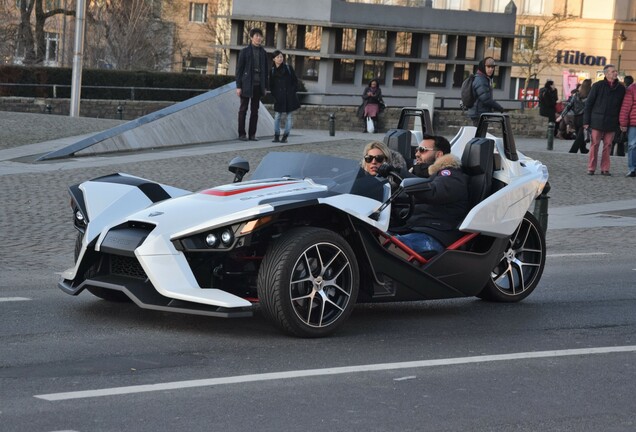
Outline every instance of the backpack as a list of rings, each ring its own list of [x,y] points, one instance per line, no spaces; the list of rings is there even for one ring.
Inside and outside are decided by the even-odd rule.
[[[463,82],[461,86],[461,100],[460,107],[463,109],[468,109],[473,107],[476,101],[475,95],[473,90],[474,74],[470,74]]]

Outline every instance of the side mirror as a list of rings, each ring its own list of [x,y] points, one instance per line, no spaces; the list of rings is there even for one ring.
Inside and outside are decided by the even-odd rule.
[[[231,160],[228,168],[231,173],[235,174],[233,182],[241,182],[245,174],[249,172],[250,168],[248,161],[240,157],[236,157]]]

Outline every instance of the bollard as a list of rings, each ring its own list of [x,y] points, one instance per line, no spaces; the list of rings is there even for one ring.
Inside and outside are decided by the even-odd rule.
[[[45,108],[47,113],[47,114],[51,114],[52,112],[52,106],[49,104],[47,104]]]
[[[121,120],[123,119],[123,108],[120,104],[117,108],[117,118]]]
[[[335,136],[335,114],[333,113],[332,112],[329,116],[329,135],[331,136]]]
[[[539,222],[545,233],[547,232],[548,224],[548,202],[549,198],[548,194],[551,188],[549,182],[545,185],[541,194],[535,200],[535,204],[533,214]]]
[[[555,128],[555,124],[554,122],[550,122],[548,123],[547,136],[547,150],[553,150],[554,134]]]

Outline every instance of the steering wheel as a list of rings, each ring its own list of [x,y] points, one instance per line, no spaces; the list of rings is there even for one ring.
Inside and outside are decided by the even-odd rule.
[[[402,196],[406,195],[407,199],[401,198],[400,196],[393,200],[391,210],[392,215],[391,218],[396,220],[402,223],[409,219],[412,215],[414,211],[415,205],[415,199],[413,195],[407,194],[403,194]],[[388,176],[392,178],[395,183],[399,185],[404,179],[396,172],[392,171],[388,173]]]

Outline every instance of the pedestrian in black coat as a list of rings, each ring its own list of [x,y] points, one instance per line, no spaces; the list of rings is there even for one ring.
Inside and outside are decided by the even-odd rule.
[[[556,105],[558,101],[558,93],[554,85],[554,81],[550,80],[547,80],[544,86],[539,93],[539,102],[540,116],[547,117],[549,122],[555,123],[556,119]]]
[[[284,54],[277,49],[273,54],[273,65],[270,71],[269,81],[271,93],[275,101],[274,106],[275,115],[274,120],[274,125],[275,133],[273,142],[286,142],[293,125],[293,112],[299,108],[300,104],[297,96],[298,80],[293,68],[285,62]],[[285,114],[285,129],[282,137],[279,141],[280,133],[280,123],[282,115]]]
[[[261,97],[265,95],[268,88],[268,73],[267,56],[265,51],[261,45],[263,38],[262,29],[254,28],[249,31],[250,39],[250,44],[241,50],[238,57],[236,72],[236,90],[237,94],[240,98],[240,105],[238,115],[238,131],[239,139],[245,141],[250,140],[257,141],[256,134],[260,101]],[[245,125],[248,106],[250,110],[249,131],[249,139],[246,134]]]

